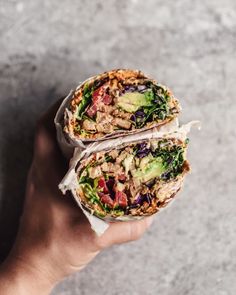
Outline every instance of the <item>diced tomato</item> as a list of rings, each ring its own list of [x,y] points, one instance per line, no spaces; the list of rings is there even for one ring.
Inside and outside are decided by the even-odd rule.
[[[115,195],[115,203],[116,203],[121,207],[126,207],[128,203],[127,200],[127,196],[124,192],[118,191],[117,191]]]
[[[89,117],[94,117],[95,113],[96,115],[97,109],[97,105],[96,104],[92,104],[88,109],[87,112],[86,112]]]
[[[126,175],[123,173],[118,175],[118,180],[122,182],[124,182],[126,179]]]
[[[101,87],[94,91],[92,96],[93,98],[93,103],[96,105],[100,103],[98,102],[102,102],[106,105],[109,105],[112,101],[112,99],[110,95],[108,95],[105,91],[105,89],[102,85]]]
[[[100,193],[99,194],[101,202],[104,202],[102,203],[106,204],[111,208],[113,208],[114,204],[114,202],[108,194]]]
[[[98,187],[101,188],[103,193],[108,193],[108,190],[104,177],[103,177],[99,179],[98,183]]]
[[[107,105],[111,104],[112,100],[111,96],[107,94],[105,94],[102,99],[102,101],[103,101],[105,105]]]
[[[103,94],[102,87],[99,88],[93,92],[92,97],[93,103],[96,104],[100,101],[101,101],[101,98]]]

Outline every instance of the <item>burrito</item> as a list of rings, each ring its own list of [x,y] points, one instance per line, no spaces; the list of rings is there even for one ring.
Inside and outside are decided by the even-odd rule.
[[[75,196],[86,210],[92,214],[105,220],[122,220],[133,219],[154,214],[169,203],[174,197],[181,187],[185,176],[190,169],[188,161],[186,159],[186,152],[188,139],[181,140],[180,138],[170,137],[161,137],[159,138],[135,141],[124,143],[114,148],[107,149],[92,153],[85,157],[76,164],[75,171],[76,178],[75,191]]]
[[[168,88],[147,77],[140,71],[119,69],[104,73],[89,79],[80,85],[72,94],[64,111],[63,128],[65,134],[70,141],[91,141],[133,133],[160,126],[169,122],[178,116],[180,109],[179,103]]]

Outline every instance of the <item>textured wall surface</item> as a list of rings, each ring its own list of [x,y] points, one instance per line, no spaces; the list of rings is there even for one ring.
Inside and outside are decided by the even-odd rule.
[[[201,132],[192,131],[189,154],[193,172],[188,178],[184,190],[167,210],[156,216],[154,224],[140,241],[114,247],[100,254],[87,268],[58,285],[53,294],[64,295],[80,294],[127,295],[133,294],[186,295],[233,295],[236,291],[236,130],[235,126],[236,108],[236,0],[210,0],[206,1],[184,0],[150,0],[72,1],[40,0],[29,1],[0,0],[0,187],[0,251],[2,259],[7,252],[14,238],[23,201],[25,176],[31,159],[33,133],[36,120],[41,112],[45,110],[59,97],[65,94],[80,81],[94,74],[117,67],[139,68],[170,87],[181,102],[184,110],[181,120],[200,119],[203,127]]]

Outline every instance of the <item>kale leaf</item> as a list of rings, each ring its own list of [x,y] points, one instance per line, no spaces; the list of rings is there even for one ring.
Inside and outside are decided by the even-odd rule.
[[[83,93],[83,97],[82,100],[78,106],[77,111],[77,119],[80,120],[82,119],[86,109],[89,104],[91,103],[92,99],[93,87],[89,87],[89,86],[87,83],[84,87]]]
[[[182,172],[184,160],[184,148],[180,146],[174,146],[170,148],[172,149],[166,148],[158,148],[153,152],[153,156],[156,157],[161,157],[166,170],[160,177],[164,180],[168,180],[175,177]]]
[[[153,104],[150,106],[145,106],[141,108],[138,112],[142,111],[145,115],[143,116],[134,115],[134,120],[137,128],[142,128],[146,123],[147,122],[152,121],[156,119],[159,119],[164,120],[169,114],[169,107],[168,103],[170,98],[168,91],[160,86],[152,84],[148,90],[144,93],[145,97]]]

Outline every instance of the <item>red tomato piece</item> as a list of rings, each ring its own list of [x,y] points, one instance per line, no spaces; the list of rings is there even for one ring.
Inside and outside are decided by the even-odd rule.
[[[101,202],[104,202],[102,203],[106,204],[111,208],[113,208],[114,204],[114,202],[108,194],[99,193],[100,198]]]
[[[97,89],[93,92],[92,97],[92,99],[94,104],[98,104],[99,102],[100,101],[101,101],[104,94],[104,89],[101,87]]]
[[[105,92],[106,90],[102,85],[101,87],[94,91],[92,97],[93,95],[93,103],[97,105],[99,102],[103,102],[104,104],[109,105],[112,101],[112,99],[110,95],[109,95]]]
[[[102,99],[102,101],[103,101],[105,105],[107,105],[111,104],[112,100],[111,96],[107,94],[105,94]]]
[[[94,117],[97,111],[98,106],[100,102],[102,102],[106,105],[109,105],[112,101],[112,100],[111,96],[105,93],[105,90],[103,86],[93,92],[92,97],[92,103],[86,112],[89,117]]]
[[[98,183],[98,187],[101,188],[103,193],[108,193],[108,190],[104,177],[103,177],[99,179]]]
[[[87,112],[86,112],[89,117],[94,117],[95,113],[96,115],[97,109],[97,105],[93,104],[88,108]]]
[[[117,191],[115,195],[115,202],[121,207],[126,207],[128,205],[127,196],[124,192],[118,191]]]

